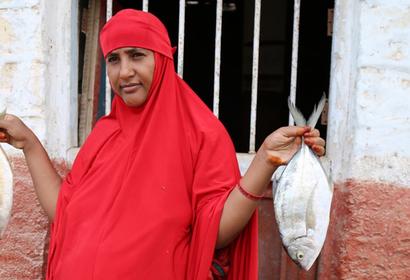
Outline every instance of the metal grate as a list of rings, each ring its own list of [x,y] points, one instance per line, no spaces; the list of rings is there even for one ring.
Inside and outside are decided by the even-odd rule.
[[[260,35],[261,9],[261,0],[255,0],[253,36],[252,66],[251,99],[250,122],[249,145],[249,154],[255,153],[256,123],[257,109],[258,105],[257,100],[258,93],[259,53],[260,43],[259,39]],[[221,58],[221,48],[222,26],[223,22],[222,17],[223,11],[228,5],[224,4],[223,0],[216,0],[216,22],[214,48],[215,48],[214,63],[214,67],[213,104],[212,109],[215,115],[219,118],[220,96],[220,80]],[[185,17],[186,4],[186,0],[179,0],[178,44],[177,69],[178,74],[182,79],[184,70]],[[297,45],[297,37],[298,35],[296,27],[294,34],[294,54],[292,62],[292,100],[295,100],[296,83]],[[106,102],[106,114],[110,113],[111,93],[110,83],[106,83],[106,94],[105,98]],[[112,16],[112,0],[107,0],[107,20]],[[141,8],[145,11],[149,11],[149,0],[143,0]],[[295,12],[297,12],[300,0],[295,0]],[[296,24],[299,16],[295,15],[295,22]]]

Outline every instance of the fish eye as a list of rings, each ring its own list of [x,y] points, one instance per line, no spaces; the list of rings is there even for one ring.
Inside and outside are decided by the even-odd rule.
[[[296,256],[298,260],[301,260],[305,257],[304,256],[303,252],[297,252]]]

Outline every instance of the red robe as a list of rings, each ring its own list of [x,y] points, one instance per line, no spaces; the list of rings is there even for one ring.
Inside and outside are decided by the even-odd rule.
[[[211,271],[218,271],[219,265],[212,265],[213,261],[223,267],[229,267],[227,279],[257,279],[257,218],[255,214],[240,236],[227,248],[215,254],[215,247],[220,220],[224,204],[230,192],[240,179],[240,175],[233,145],[224,127],[189,87],[175,72],[172,57],[165,55],[172,50],[168,42],[167,49],[153,49],[155,56],[155,67],[153,81],[145,104],[136,108],[127,107],[118,95],[114,99],[111,114],[101,119],[97,124],[79,152],[71,171],[62,184],[58,201],[55,219],[52,225],[47,280],[176,279],[191,279],[198,280],[213,279]],[[158,24],[151,14],[127,10],[124,12],[143,17],[144,24]],[[143,39],[131,46],[148,48]],[[131,45],[122,42],[119,47]]]

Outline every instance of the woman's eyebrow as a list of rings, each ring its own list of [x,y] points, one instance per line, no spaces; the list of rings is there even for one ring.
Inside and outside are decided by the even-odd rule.
[[[124,52],[128,54],[138,52],[140,53],[143,53],[143,50],[140,48],[132,48],[127,50]]]
[[[107,58],[116,57],[118,57],[118,54],[114,53],[111,53],[107,55]]]

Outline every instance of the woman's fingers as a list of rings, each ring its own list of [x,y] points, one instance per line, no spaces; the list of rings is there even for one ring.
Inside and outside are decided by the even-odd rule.
[[[314,145],[311,147],[314,152],[319,156],[323,156],[325,154],[325,150],[324,146],[320,146]]]
[[[315,129],[304,134],[304,142],[309,146],[310,146],[313,151],[319,156],[323,156],[325,153],[325,145],[326,143],[324,139],[320,137],[320,133],[319,130]]]
[[[320,131],[318,129],[314,129],[312,130],[311,130],[303,134],[304,137],[320,137]]]
[[[311,128],[309,127],[290,126],[289,126],[285,127],[283,127],[281,128],[283,136],[288,137],[294,137],[303,136],[311,130]]]
[[[305,138],[304,142],[309,146],[314,146],[312,145],[321,146],[325,146],[325,140],[319,137],[314,137],[310,138]]]

